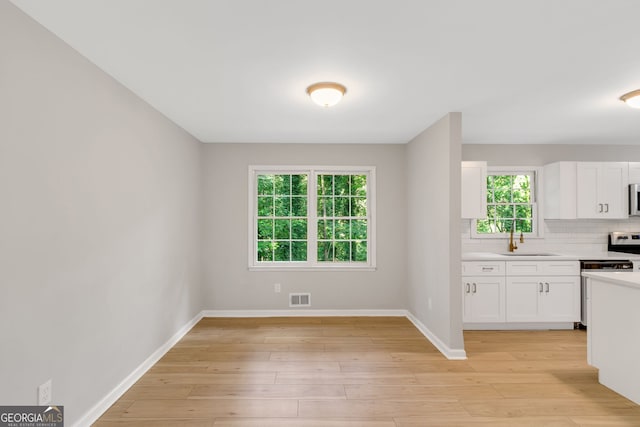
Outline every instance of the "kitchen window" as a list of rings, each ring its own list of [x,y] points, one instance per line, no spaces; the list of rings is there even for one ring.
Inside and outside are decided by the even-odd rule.
[[[537,186],[536,187],[538,173],[537,169],[507,168],[489,168],[487,176],[487,219],[472,220],[471,235],[476,238],[491,237],[507,237],[513,228],[514,234],[535,237],[541,236],[541,227],[539,223],[538,206],[536,194]]]
[[[287,166],[250,166],[249,174],[249,269],[265,269],[375,269],[375,167],[309,167]]]

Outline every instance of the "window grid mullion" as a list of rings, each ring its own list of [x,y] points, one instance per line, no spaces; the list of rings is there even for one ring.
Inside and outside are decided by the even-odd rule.
[[[273,217],[272,224],[272,242],[275,241],[276,235],[275,221],[276,219],[276,210],[275,212],[276,206],[276,190],[275,179],[272,184],[271,196],[272,200],[272,219]],[[271,251],[272,255],[272,260],[276,259],[275,258],[275,247],[272,245]]]
[[[258,219],[271,219],[270,226],[273,246],[270,250],[272,262],[265,261],[264,266],[276,266],[276,258],[288,257],[288,262],[293,262],[293,242],[306,242],[307,250],[307,260],[303,263],[310,267],[317,266],[328,267],[332,264],[337,265],[355,261],[356,247],[353,246],[356,221],[366,221],[360,227],[365,226],[360,232],[366,233],[366,238],[357,240],[366,243],[363,254],[372,254],[371,222],[372,212],[367,199],[366,215],[355,217],[353,204],[357,197],[369,198],[370,188],[370,171],[356,167],[354,170],[325,168],[303,170],[292,167],[271,170],[267,168],[254,169],[252,183],[253,191],[251,204],[252,208],[252,245],[254,249],[253,265],[256,266],[259,243],[265,239],[259,240]],[[331,177],[331,189],[326,196],[333,209],[323,220],[331,223],[327,241],[332,243],[333,254],[323,263],[318,262],[318,238],[320,215],[318,211],[320,198],[318,180],[319,176]],[[288,175],[284,180],[271,182],[269,216],[266,210],[259,211],[259,205],[267,207],[267,202],[260,203],[260,198],[268,195],[260,196],[259,175]],[[298,200],[294,200],[293,174],[306,176],[307,181],[306,192],[306,218]],[[354,175],[364,175],[366,179],[366,195],[361,196],[352,194]],[[300,237],[298,223],[294,224],[295,220],[306,220],[306,239]],[[289,258],[283,251],[278,249],[276,242],[282,242],[280,249],[284,249],[282,244],[288,244]],[[337,250],[335,246],[336,240],[342,244],[339,257],[342,261],[336,262]],[[283,220],[288,221],[288,239],[281,239],[284,235]],[[281,184],[287,184],[288,179],[289,193],[279,194]],[[339,198],[340,213],[345,212],[347,216],[336,216],[336,202]],[[336,235],[336,221],[342,221],[340,237]],[[336,180],[336,177],[348,175],[348,180]],[[289,215],[282,216],[283,210],[288,207]],[[282,204],[284,197],[288,197],[286,206]],[[368,255],[365,263],[370,264]],[[296,193],[296,198],[303,195]],[[338,198],[337,191],[341,192]]]
[[[307,260],[313,265],[317,265],[317,198],[317,172],[313,171],[307,171],[308,175],[307,196],[307,216],[308,220],[307,225],[308,229],[307,234]]]
[[[535,172],[496,171],[487,175],[487,220],[482,220],[474,221],[474,224],[480,224],[480,221],[493,229],[499,222],[510,221],[516,221],[529,228],[534,227],[526,233],[538,233],[537,228],[539,226],[537,217],[535,197],[536,196],[535,185]],[[516,201],[516,195],[520,195],[523,190],[522,184],[528,184],[528,188],[523,189],[528,192],[528,200],[524,202],[520,201]],[[518,217],[521,207],[531,212],[523,217]],[[504,198],[508,201],[502,202],[497,202],[497,193],[502,194],[500,198]],[[498,182],[506,184],[505,186],[497,186]],[[509,191],[508,196],[502,193]],[[489,235],[496,232],[488,231]],[[479,225],[474,225],[475,231]]]

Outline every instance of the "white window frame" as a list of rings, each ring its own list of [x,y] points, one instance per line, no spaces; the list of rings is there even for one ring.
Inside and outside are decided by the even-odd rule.
[[[534,233],[524,233],[525,238],[544,238],[544,228],[542,198],[543,191],[542,184],[543,181],[542,176],[543,168],[539,167],[525,166],[491,166],[487,168],[487,176],[492,175],[506,175],[529,174],[533,174],[532,191],[532,201]],[[486,234],[477,232],[477,218],[471,221],[470,237],[476,239],[502,239],[509,238],[510,233],[504,233]]]
[[[285,165],[250,165],[248,173],[248,268],[252,271],[302,270],[317,271],[358,270],[376,270],[376,168],[372,166],[307,166]],[[334,174],[367,175],[367,262],[317,262],[317,175]],[[265,174],[308,174],[307,197],[307,261],[283,261],[257,262],[257,176]]]

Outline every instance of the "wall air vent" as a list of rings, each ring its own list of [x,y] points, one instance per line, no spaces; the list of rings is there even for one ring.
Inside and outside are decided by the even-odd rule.
[[[311,306],[310,299],[310,293],[290,293],[289,296],[289,307],[307,307]]]

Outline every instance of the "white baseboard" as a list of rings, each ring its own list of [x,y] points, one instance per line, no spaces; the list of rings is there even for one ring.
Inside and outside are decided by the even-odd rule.
[[[130,374],[107,395],[80,418],[77,422],[73,424],[73,427],[82,427],[89,426],[93,423],[137,381],[156,363],[197,323],[203,318],[203,312],[200,312],[177,332],[159,348],[155,351]]]
[[[407,317],[422,334],[449,360],[463,360],[467,359],[465,350],[461,349],[451,349],[445,344],[434,334],[418,319],[410,312],[407,312]]]
[[[201,313],[203,317],[293,317],[385,317],[406,317],[407,313],[406,310],[380,309],[382,310],[326,310],[304,309],[291,309],[289,310],[205,310]]]
[[[204,317],[309,317],[317,316],[322,317],[407,317],[425,337],[447,358],[453,360],[459,360],[466,359],[466,354],[464,350],[455,350],[448,347],[412,314],[406,310],[399,309],[365,310],[321,310],[293,309],[291,310],[203,310],[185,325],[141,364],[108,394],[81,417],[79,421],[73,424],[73,427],[83,427],[91,425],[161,358],[197,323]]]
[[[574,330],[574,322],[541,322],[519,323],[504,322],[502,323],[463,323],[463,330]]]

